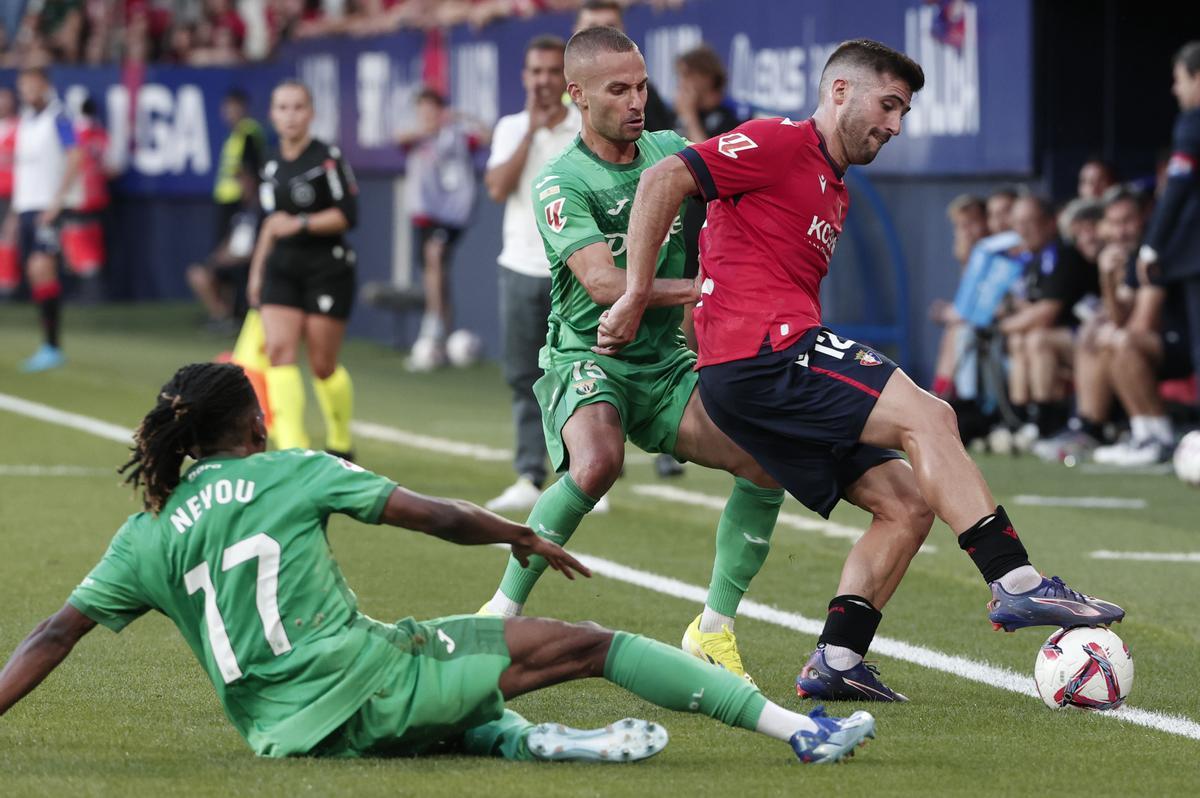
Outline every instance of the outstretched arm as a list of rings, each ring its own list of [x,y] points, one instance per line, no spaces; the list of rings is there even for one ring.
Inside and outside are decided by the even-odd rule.
[[[595,352],[612,356],[635,339],[644,312],[652,297],[658,254],[681,204],[687,196],[697,193],[695,180],[683,160],[676,157],[668,157],[646,170],[641,177],[630,214],[625,292],[613,305],[601,322]]]
[[[469,502],[427,496],[397,487],[390,496],[384,508],[380,522],[421,532],[461,545],[511,544],[513,556],[525,567],[530,555],[544,556],[551,567],[573,580],[575,572],[590,577],[591,571],[556,544],[537,535],[527,526],[514,523]]]
[[[5,713],[22,698],[39,685],[68,655],[79,640],[95,626],[96,622],[69,604],[65,604],[56,614],[38,624],[26,639],[18,646],[0,674],[0,716]]]

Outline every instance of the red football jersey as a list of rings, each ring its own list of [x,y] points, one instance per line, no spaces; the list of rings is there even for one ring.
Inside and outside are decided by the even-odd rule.
[[[819,291],[847,213],[849,198],[841,173],[836,169],[812,120],[794,122],[787,118],[750,120],[730,132],[678,152],[691,171],[702,196],[708,202],[707,223],[700,236],[701,299],[693,314],[699,347],[699,367],[755,356],[768,336],[774,352],[785,348],[821,321]]]

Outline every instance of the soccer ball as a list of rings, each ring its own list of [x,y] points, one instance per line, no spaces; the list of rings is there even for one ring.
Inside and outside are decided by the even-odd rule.
[[[459,329],[449,334],[445,345],[447,358],[454,367],[464,367],[472,365],[478,361],[482,350],[482,342],[478,335],[468,329]]]
[[[1056,630],[1041,647],[1035,663],[1035,681],[1040,696],[1045,704],[1053,709],[1068,707],[1089,710],[1115,709],[1123,704],[1133,684],[1134,664],[1128,648],[1116,634],[1105,628],[1077,628]]]
[[[1175,451],[1173,458],[1174,471],[1180,480],[1192,486],[1200,487],[1200,430],[1187,433],[1179,443]]]

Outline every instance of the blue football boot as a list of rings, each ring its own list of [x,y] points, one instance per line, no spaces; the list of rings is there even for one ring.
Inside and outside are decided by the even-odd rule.
[[[817,732],[798,731],[788,740],[798,758],[804,764],[822,764],[839,762],[844,758],[853,756],[856,748],[875,736],[875,719],[870,713],[858,710],[847,718],[838,718],[826,716],[824,707],[818,707],[808,714],[820,728]]]
[[[893,702],[907,702],[907,697],[889,688],[878,679],[878,668],[864,661],[847,670],[842,671],[831,668],[825,660],[825,644],[818,644],[816,651],[811,655],[795,682],[797,695],[801,697],[835,701],[840,700],[867,700]]]
[[[988,604],[989,618],[995,629],[1010,632],[1029,626],[1047,626],[1069,628],[1083,626],[1095,627],[1120,622],[1124,617],[1126,611],[1113,603],[1082,594],[1070,588],[1058,576],[1043,578],[1040,585],[1027,593],[1009,594],[998,581],[990,583],[993,598]]]

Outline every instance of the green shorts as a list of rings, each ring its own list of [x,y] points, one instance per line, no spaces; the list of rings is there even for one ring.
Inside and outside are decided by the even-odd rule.
[[[548,452],[555,472],[567,469],[567,452],[562,440],[562,429],[577,408],[597,402],[607,402],[617,408],[626,437],[644,451],[674,453],[677,433],[688,403],[697,383],[696,354],[685,347],[680,347],[655,364],[638,364],[589,352],[565,352],[554,350],[547,346],[540,351],[540,364],[546,373],[534,384],[534,391],[541,407]]]
[[[499,678],[512,661],[504,637],[504,620],[496,617],[461,615],[421,622],[408,618],[391,625],[366,619],[359,622],[371,624],[370,630],[387,638],[400,652],[393,665],[394,674],[358,711],[310,752],[313,756],[340,757],[417,755],[440,743],[456,741],[466,730],[500,719],[504,713],[504,698],[499,688]]]

